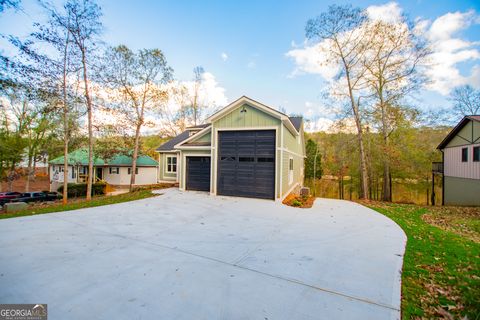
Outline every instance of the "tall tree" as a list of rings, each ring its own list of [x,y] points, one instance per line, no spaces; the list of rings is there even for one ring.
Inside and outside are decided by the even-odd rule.
[[[339,70],[337,77],[341,83],[340,90],[336,89],[336,95],[347,99],[351,113],[355,121],[360,159],[361,191],[361,198],[367,198],[369,194],[367,159],[364,141],[364,131],[362,121],[362,110],[361,108],[362,92],[365,88],[365,74],[366,70],[362,62],[369,44],[368,34],[362,32],[358,32],[359,28],[364,24],[367,18],[365,14],[361,9],[352,7],[348,5],[343,6],[331,5],[328,10],[317,17],[308,21],[306,27],[306,35],[308,39],[321,42],[320,47],[327,63],[331,65]]]
[[[194,125],[197,125],[200,116],[201,110],[200,91],[202,83],[203,77],[204,72],[205,74],[204,68],[200,66],[198,66],[193,69],[194,74],[193,85],[193,90],[191,98],[191,105],[193,117],[193,121]]]
[[[370,21],[360,28],[359,32],[370,34],[364,38],[369,40],[366,52],[362,59],[362,64],[365,69],[368,88],[373,94],[373,112],[379,126],[382,138],[383,170],[383,201],[391,201],[392,197],[390,188],[391,182],[390,135],[403,123],[408,119],[408,105],[404,103],[410,94],[416,91],[425,83],[425,79],[420,72],[419,68],[429,54],[429,50],[421,39],[416,36],[406,21],[403,19],[398,21],[388,22],[381,20]]]
[[[138,156],[141,129],[146,123],[146,115],[150,112],[160,109],[164,106],[168,99],[168,92],[163,85],[170,81],[172,76],[173,71],[168,65],[165,57],[162,51],[158,49],[144,49],[135,53],[124,45],[121,45],[110,49],[106,55],[105,68],[104,66],[106,83],[110,88],[113,95],[111,98],[115,105],[117,111],[120,111],[134,129],[134,148],[132,158],[132,165],[130,185],[130,190],[132,190],[135,183],[135,179],[136,163]]]
[[[64,7],[67,15],[61,18],[60,15],[58,20],[70,34],[73,44],[79,52],[80,57],[83,82],[83,88],[87,114],[88,138],[89,162],[88,168],[87,193],[86,197],[88,201],[91,199],[94,172],[93,161],[93,146],[94,142],[93,131],[93,103],[90,88],[90,79],[88,71],[93,58],[93,51],[96,47],[99,35],[103,28],[100,18],[102,14],[101,9],[93,0],[68,0]]]
[[[317,143],[312,139],[308,139],[305,148],[306,152],[305,167],[305,178],[312,178],[315,176],[316,179],[320,179],[322,175],[323,170],[322,172],[321,154]]]
[[[480,89],[475,89],[469,85],[463,85],[455,88],[451,94],[450,99],[453,103],[454,110],[456,114],[462,117],[468,115],[480,115]]]

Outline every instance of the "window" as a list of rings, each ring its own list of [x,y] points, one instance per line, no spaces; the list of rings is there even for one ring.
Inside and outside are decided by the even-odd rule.
[[[75,167],[72,167],[72,179],[75,179],[76,176],[75,171]]]
[[[479,162],[480,160],[480,146],[477,146],[473,148],[473,161],[475,162]]]
[[[257,162],[274,162],[274,158],[258,157],[257,160]]]
[[[293,158],[290,157],[289,160],[289,185],[293,183]]]
[[[109,173],[112,174],[119,174],[119,167],[110,167],[109,169]]]
[[[462,162],[467,162],[468,160],[468,148],[462,148]]]
[[[254,162],[254,158],[252,157],[239,157],[239,162]]]
[[[168,156],[166,157],[167,163],[166,161],[167,169],[167,173],[176,173],[177,171],[177,157],[175,156]]]
[[[128,173],[130,176],[132,169],[130,166],[128,169]],[[138,167],[136,167],[135,170],[135,174],[138,174]]]

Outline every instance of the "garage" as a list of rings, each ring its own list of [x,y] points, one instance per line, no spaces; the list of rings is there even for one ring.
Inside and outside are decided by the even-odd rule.
[[[218,131],[218,164],[217,193],[221,195],[249,197],[269,199],[274,199],[275,193],[275,130],[247,130],[243,131]]]
[[[210,173],[211,169],[210,164],[210,157],[190,156],[186,156],[186,190],[206,191],[210,191]]]

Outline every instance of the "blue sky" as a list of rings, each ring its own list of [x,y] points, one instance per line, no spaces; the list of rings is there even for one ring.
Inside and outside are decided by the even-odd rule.
[[[175,77],[180,80],[191,80],[193,67],[200,65],[214,77],[217,86],[225,89],[224,93],[229,102],[242,95],[246,95],[275,107],[282,106],[289,113],[298,113],[314,117],[333,117],[325,111],[320,94],[326,83],[318,73],[300,72],[292,77],[293,70],[303,69],[293,58],[285,56],[291,49],[302,49],[304,41],[304,28],[307,20],[326,10],[331,3],[324,1],[118,1],[99,0],[104,14],[102,19],[105,26],[104,39],[109,45],[124,44],[134,49],[158,47],[163,50],[170,64],[175,69]],[[453,64],[465,81],[480,86],[480,81],[472,71],[473,66],[480,65],[480,59],[470,50],[480,50],[480,1],[398,1],[395,5],[413,20],[420,18],[432,22],[449,13],[470,13],[470,22],[452,33],[454,37],[470,44],[467,48],[472,57]],[[24,1],[20,12],[6,11],[0,18],[0,32],[21,35],[27,34],[33,21],[41,20],[41,12],[33,1]],[[442,93],[434,90],[425,90],[421,93],[419,106],[426,109],[449,106],[444,88]],[[381,6],[389,3],[380,1],[356,1],[352,4],[364,8],[374,5]]]

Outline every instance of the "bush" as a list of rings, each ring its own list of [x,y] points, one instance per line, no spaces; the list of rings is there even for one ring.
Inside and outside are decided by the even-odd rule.
[[[69,197],[85,197],[87,192],[87,184],[83,183],[77,184],[73,183],[69,183],[67,188]],[[97,182],[92,185],[92,195],[104,195],[105,193],[106,184],[103,182]],[[63,193],[63,185],[56,190],[60,193]]]
[[[292,201],[292,206],[297,207],[302,206],[302,202],[301,202],[297,199],[296,199]]]

